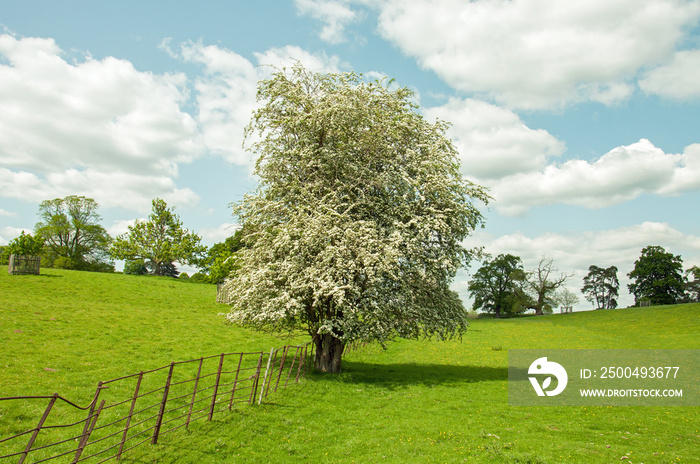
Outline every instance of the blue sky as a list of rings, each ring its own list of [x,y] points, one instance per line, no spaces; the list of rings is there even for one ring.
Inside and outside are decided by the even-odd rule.
[[[562,272],[574,273],[568,288],[578,293],[590,264],[620,268],[622,306],[631,304],[626,276],[645,245],[660,245],[683,258],[685,269],[700,262],[700,0],[592,0],[563,2],[555,0],[478,0],[470,3],[458,0],[221,1],[189,2],[3,0],[0,9],[0,245],[35,225],[40,201],[77,193],[97,199],[105,228],[115,237],[136,219],[147,217],[152,197],[164,198],[208,246],[226,238],[235,223],[228,205],[256,186],[250,170],[255,157],[241,148],[243,128],[255,106],[255,83],[269,74],[268,63],[281,68],[298,60],[315,71],[356,71],[372,76],[388,76],[417,92],[424,116],[452,122],[450,135],[461,153],[463,175],[490,188],[495,201],[484,209],[488,225],[466,241],[493,254],[511,253],[522,257],[526,267],[533,267],[546,254]],[[459,274],[454,286],[466,300],[467,271]],[[581,295],[577,310],[591,307]]]

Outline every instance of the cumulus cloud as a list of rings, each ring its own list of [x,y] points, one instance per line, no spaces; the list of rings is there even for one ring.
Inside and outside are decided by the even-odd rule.
[[[491,193],[496,200],[496,207],[505,215],[517,215],[526,212],[531,206],[558,203],[577,205],[592,208],[601,208],[633,199],[644,193],[664,195],[674,195],[700,189],[700,144],[694,144],[687,147],[683,154],[667,154],[647,140],[643,139],[638,142],[627,146],[617,147],[593,162],[582,160],[570,160],[560,165],[550,165],[542,170],[517,174],[486,183],[491,187]]]
[[[688,50],[677,52],[670,63],[650,70],[640,81],[639,84],[641,89],[650,94],[654,94],[673,99],[677,99],[696,98],[700,97],[700,79],[697,78],[700,74],[700,50]]]
[[[346,26],[357,19],[357,14],[354,10],[350,8],[349,2],[345,1],[311,0],[295,0],[295,4],[299,13],[303,15],[307,15],[325,24],[318,36],[323,40],[332,44],[337,44],[346,41],[345,30]]]
[[[5,246],[9,244],[9,242],[20,235],[23,230],[26,233],[30,233],[33,231],[33,227],[20,228],[5,226],[0,231],[0,246]]]
[[[310,53],[298,47],[291,46],[271,49],[263,53],[255,53],[257,64],[230,50],[214,45],[205,46],[200,42],[186,42],[180,46],[180,55],[184,60],[202,65],[204,73],[195,80],[196,98],[199,109],[197,119],[203,135],[206,148],[212,153],[238,165],[252,166],[255,156],[243,149],[244,129],[250,120],[253,112],[258,106],[256,100],[257,82],[261,79],[268,77],[274,69],[282,69],[300,62],[308,69],[320,72],[337,71],[342,64],[337,57]]]
[[[222,242],[229,237],[233,236],[240,226],[234,223],[224,223],[215,228],[204,228],[198,231],[199,235],[202,237],[203,241],[212,244]]]
[[[452,126],[448,132],[460,154],[462,161],[462,171],[465,176],[482,180],[500,178],[522,172],[530,172],[543,168],[551,158],[561,155],[564,150],[564,144],[545,130],[534,130],[526,126],[514,112],[476,99],[451,99],[448,103],[439,107],[427,108],[423,111],[428,120],[436,118],[450,122]]]
[[[451,86],[464,91],[487,95],[511,107],[536,109],[562,105],[567,102],[589,100],[612,103],[628,97],[634,90],[632,79],[640,69],[663,61],[674,53],[676,44],[687,29],[695,23],[700,15],[700,3],[674,0],[593,0],[582,2],[563,2],[556,0],[521,0],[515,1],[485,0],[474,2],[455,0],[421,1],[388,0],[379,4],[379,31],[384,37],[393,42],[407,55],[415,57],[423,67],[434,71]]]
[[[3,110],[0,115],[0,179],[2,196],[43,199],[74,194],[89,194],[100,203],[131,208],[143,195],[180,196],[189,204],[198,200],[192,191],[177,190],[172,179],[178,173],[178,163],[192,161],[203,152],[196,121],[179,107],[189,98],[184,74],[157,74],[137,71],[130,62],[109,57],[99,61],[86,56],[70,63],[63,58],[64,54],[53,39],[33,38],[18,38],[5,34],[0,36],[0,98],[3,102]]]
[[[88,168],[83,170],[71,169],[43,175],[23,171],[17,172],[0,167],[0,190],[4,197],[36,202],[73,194],[86,196],[94,199],[103,207],[122,207],[130,210],[142,212],[149,211],[151,207],[151,199],[156,197],[163,198],[166,202],[191,207],[196,206],[200,197],[189,188],[177,188],[173,179],[166,176],[148,176],[115,171],[105,172]]]

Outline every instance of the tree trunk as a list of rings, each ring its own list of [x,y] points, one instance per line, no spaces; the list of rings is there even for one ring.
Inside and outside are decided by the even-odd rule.
[[[315,334],[313,338],[315,346],[315,367],[322,372],[331,373],[337,373],[341,372],[341,360],[344,347],[344,343],[330,334]]]

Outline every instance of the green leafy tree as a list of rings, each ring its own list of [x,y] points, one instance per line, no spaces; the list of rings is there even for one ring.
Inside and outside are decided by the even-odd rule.
[[[112,240],[103,226],[99,224],[101,218],[97,211],[99,205],[94,199],[72,195],[66,197],[43,201],[38,208],[41,221],[35,225],[35,234],[44,240],[44,255],[47,265],[71,269],[107,272],[113,271],[113,265],[109,260],[108,250]]]
[[[628,284],[629,291],[634,295],[636,304],[643,300],[647,300],[653,305],[673,304],[683,299],[684,291],[684,281],[682,261],[680,255],[673,255],[660,246],[646,246],[642,251],[640,258],[635,261],[634,269],[627,276],[635,282]]]
[[[182,227],[182,223],[177,215],[173,213],[173,208],[169,208],[164,200],[155,198],[152,202],[152,211],[146,221],[137,220],[134,225],[128,227],[128,232],[117,237],[109,251],[114,259],[135,260],[142,260],[152,275],[177,277],[178,273],[173,262],[191,265],[199,265],[206,251],[206,247],[200,244],[201,239],[198,235]]]
[[[143,259],[135,259],[133,260],[126,260],[124,264],[124,274],[131,275],[144,275],[148,274],[148,270]]]
[[[497,319],[504,315],[511,316],[527,309],[522,303],[522,294],[521,289],[525,276],[525,272],[520,258],[509,254],[501,254],[493,260],[486,260],[474,275],[469,284],[470,297],[474,298],[473,310],[482,310],[489,313],[494,313]]]
[[[43,241],[39,236],[33,236],[22,231],[20,235],[12,240],[8,245],[7,250],[8,256],[12,254],[30,256],[37,256],[41,255],[44,246]]]
[[[689,269],[685,272],[686,280],[686,287],[685,287],[687,299],[690,302],[700,302],[700,267],[694,266]]]
[[[586,300],[597,305],[597,309],[613,309],[617,307],[617,302],[619,287],[619,281],[617,275],[618,268],[614,266],[603,268],[591,264],[588,275],[583,280],[584,284],[580,291],[585,295]]]
[[[243,233],[241,229],[235,232],[233,236],[229,237],[223,242],[217,243],[208,250],[207,256],[203,270],[209,274],[206,281],[210,283],[221,283],[241,266],[236,253],[245,246],[242,239]]]
[[[462,247],[462,242],[483,220],[474,200],[485,202],[489,199],[483,188],[465,180],[460,172],[457,152],[445,135],[446,123],[427,123],[417,111],[412,91],[382,82],[366,82],[356,73],[332,74],[311,73],[298,65],[291,70],[278,72],[258,85],[258,99],[262,102],[246,131],[248,142],[255,133],[256,141],[248,146],[259,154],[255,171],[260,180],[258,189],[233,206],[247,246],[240,250],[241,267],[227,283],[233,300],[229,321],[276,331],[303,329],[309,333],[316,347],[315,367],[325,372],[340,372],[343,349],[348,342],[377,340],[382,343],[397,336],[412,338],[435,335],[443,339],[465,332],[468,314],[457,294],[448,288],[458,268],[468,262],[475,252]]]

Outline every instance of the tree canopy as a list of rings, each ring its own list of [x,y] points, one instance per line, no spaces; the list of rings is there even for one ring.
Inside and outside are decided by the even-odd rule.
[[[98,203],[93,199],[82,196],[71,195],[64,198],[58,198],[41,202],[39,209],[39,214],[42,220],[35,227],[35,234],[43,239],[45,245],[44,256],[49,266],[81,270],[113,271],[113,265],[109,261],[108,251],[112,239],[100,223],[102,217],[97,213]]]
[[[486,312],[493,313],[497,319],[503,315],[510,316],[527,310],[522,297],[522,286],[526,276],[521,259],[510,254],[502,254],[491,260],[485,260],[482,266],[477,270],[469,284],[470,296],[474,297],[473,310],[481,309]]]
[[[595,265],[590,265],[588,274],[583,280],[584,284],[581,291],[589,302],[595,302],[598,309],[613,309],[617,307],[617,302],[619,287],[619,283],[617,275],[618,270],[616,266],[611,266],[607,268],[602,268]]]
[[[24,229],[19,236],[10,241],[7,247],[7,254],[9,255],[13,254],[18,255],[39,256],[42,252],[44,244],[40,236],[33,236],[30,234],[25,234]]]
[[[690,302],[700,302],[700,267],[694,266],[689,269],[685,272],[686,283],[685,287],[686,291],[687,299]]]
[[[116,259],[122,259],[136,262],[137,267],[141,259],[152,274],[166,276],[177,277],[178,273],[173,262],[184,264],[198,265],[206,251],[206,247],[200,244],[201,239],[198,235],[182,227],[182,222],[177,215],[173,212],[174,208],[169,208],[163,199],[152,199],[152,211],[146,221],[138,220],[132,225],[128,227],[128,232],[117,237],[110,250],[110,254]]]
[[[635,261],[634,269],[628,275],[634,282],[628,284],[629,291],[634,295],[636,304],[640,304],[641,300],[647,300],[653,305],[673,304],[683,299],[684,293],[684,281],[682,261],[681,257],[668,252],[661,246],[648,246],[643,249],[639,259]]]
[[[259,155],[255,171],[260,180],[258,188],[232,207],[243,228],[246,247],[240,250],[241,267],[228,282],[233,297],[230,321],[279,331],[305,329],[316,345],[316,367],[323,371],[339,372],[344,344],[357,340],[385,342],[397,336],[414,338],[424,335],[446,338],[463,333],[467,327],[467,313],[456,293],[448,288],[458,268],[468,262],[474,253],[460,244],[484,220],[475,202],[488,202],[484,188],[462,179],[457,152],[445,133],[447,126],[444,122],[427,123],[418,112],[411,91],[384,81],[367,82],[356,73],[322,74],[310,72],[297,65],[292,70],[276,72],[258,85],[258,99],[261,103],[246,131],[248,147]]]
[[[245,246],[242,239],[243,233],[239,228],[232,236],[228,237],[222,242],[216,243],[207,251],[207,255],[203,262],[202,270],[208,274],[205,281],[211,283],[221,283],[240,267],[239,260],[236,253]]]

